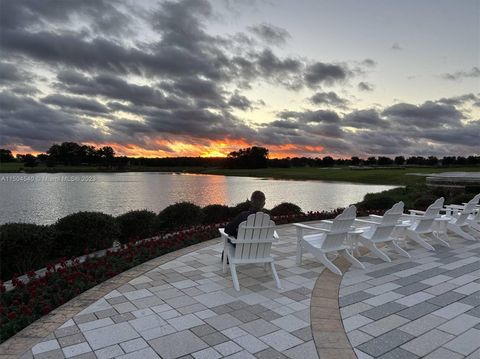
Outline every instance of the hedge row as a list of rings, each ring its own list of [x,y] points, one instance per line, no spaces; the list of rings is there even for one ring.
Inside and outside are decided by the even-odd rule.
[[[242,211],[250,207],[248,200],[233,207],[221,205],[210,205],[202,208],[186,201],[168,206],[158,214],[147,210],[134,210],[116,217],[97,212],[79,212],[59,219],[55,224],[48,226],[20,223],[9,223],[0,226],[0,280],[7,280],[16,275],[22,275],[31,270],[35,270],[45,267],[50,263],[64,257],[80,256],[84,254],[111,247],[115,240],[123,244],[134,241],[155,236],[173,230],[179,230],[198,225],[205,225],[226,222]],[[266,212],[276,215],[301,214],[301,209],[292,203],[283,203]]]

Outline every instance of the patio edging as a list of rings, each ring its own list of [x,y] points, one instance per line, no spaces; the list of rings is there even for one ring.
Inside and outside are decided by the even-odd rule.
[[[342,320],[339,305],[339,289],[343,277],[335,274],[327,269],[321,273],[316,282],[312,292],[310,308],[311,328],[317,352],[321,359],[358,359],[353,349],[345,331]],[[350,267],[350,263],[342,257],[335,259],[335,264],[343,273]]]

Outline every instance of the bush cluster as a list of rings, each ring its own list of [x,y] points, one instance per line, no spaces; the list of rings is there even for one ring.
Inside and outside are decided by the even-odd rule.
[[[31,270],[35,270],[45,267],[51,262],[64,258],[74,257],[111,247],[115,240],[123,244],[155,236],[170,231],[179,230],[194,226],[215,224],[227,222],[241,212],[250,209],[250,201],[244,201],[232,207],[214,204],[202,208],[192,203],[182,202],[170,205],[157,214],[147,210],[138,210],[130,211],[117,217],[98,212],[78,212],[59,219],[55,224],[48,226],[41,226],[33,224],[13,223],[0,225],[0,249],[1,257],[0,276],[1,280],[8,280],[14,275],[22,275]],[[301,213],[301,208],[291,203],[282,203],[271,210],[271,216],[297,215]]]

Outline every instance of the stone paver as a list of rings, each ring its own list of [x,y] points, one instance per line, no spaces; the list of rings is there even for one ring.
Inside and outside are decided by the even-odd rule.
[[[472,357],[480,353],[480,295],[478,269],[480,265],[480,243],[466,242],[452,235],[451,248],[435,246],[436,252],[429,252],[416,248],[410,251],[412,257],[410,261],[397,256],[394,252],[389,252],[393,261],[389,263],[376,263],[367,267],[364,271],[354,268],[345,274],[341,284],[339,304],[345,330],[358,358],[380,358],[384,359],[419,358],[439,359],[446,358],[454,359]],[[354,283],[355,277],[363,282]],[[391,293],[395,293],[400,297],[396,298]],[[370,322],[363,324],[368,318]],[[375,293],[373,298],[368,296]]]

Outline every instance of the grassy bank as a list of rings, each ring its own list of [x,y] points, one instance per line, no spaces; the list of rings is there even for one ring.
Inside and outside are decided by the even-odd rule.
[[[313,167],[278,168],[250,169],[220,169],[200,167],[146,167],[134,166],[121,170],[103,167],[91,166],[62,166],[48,167],[40,165],[36,167],[25,167],[19,163],[5,163],[0,165],[0,173],[16,173],[22,171],[28,173],[51,173],[74,172],[168,172],[178,172],[232,176],[242,176],[268,178],[302,180],[317,180],[389,185],[409,185],[425,183],[424,176],[406,175],[410,173],[436,173],[449,171],[472,172],[480,172],[480,167],[410,167],[406,168],[398,167],[371,169],[354,169],[346,167],[323,168]]]

